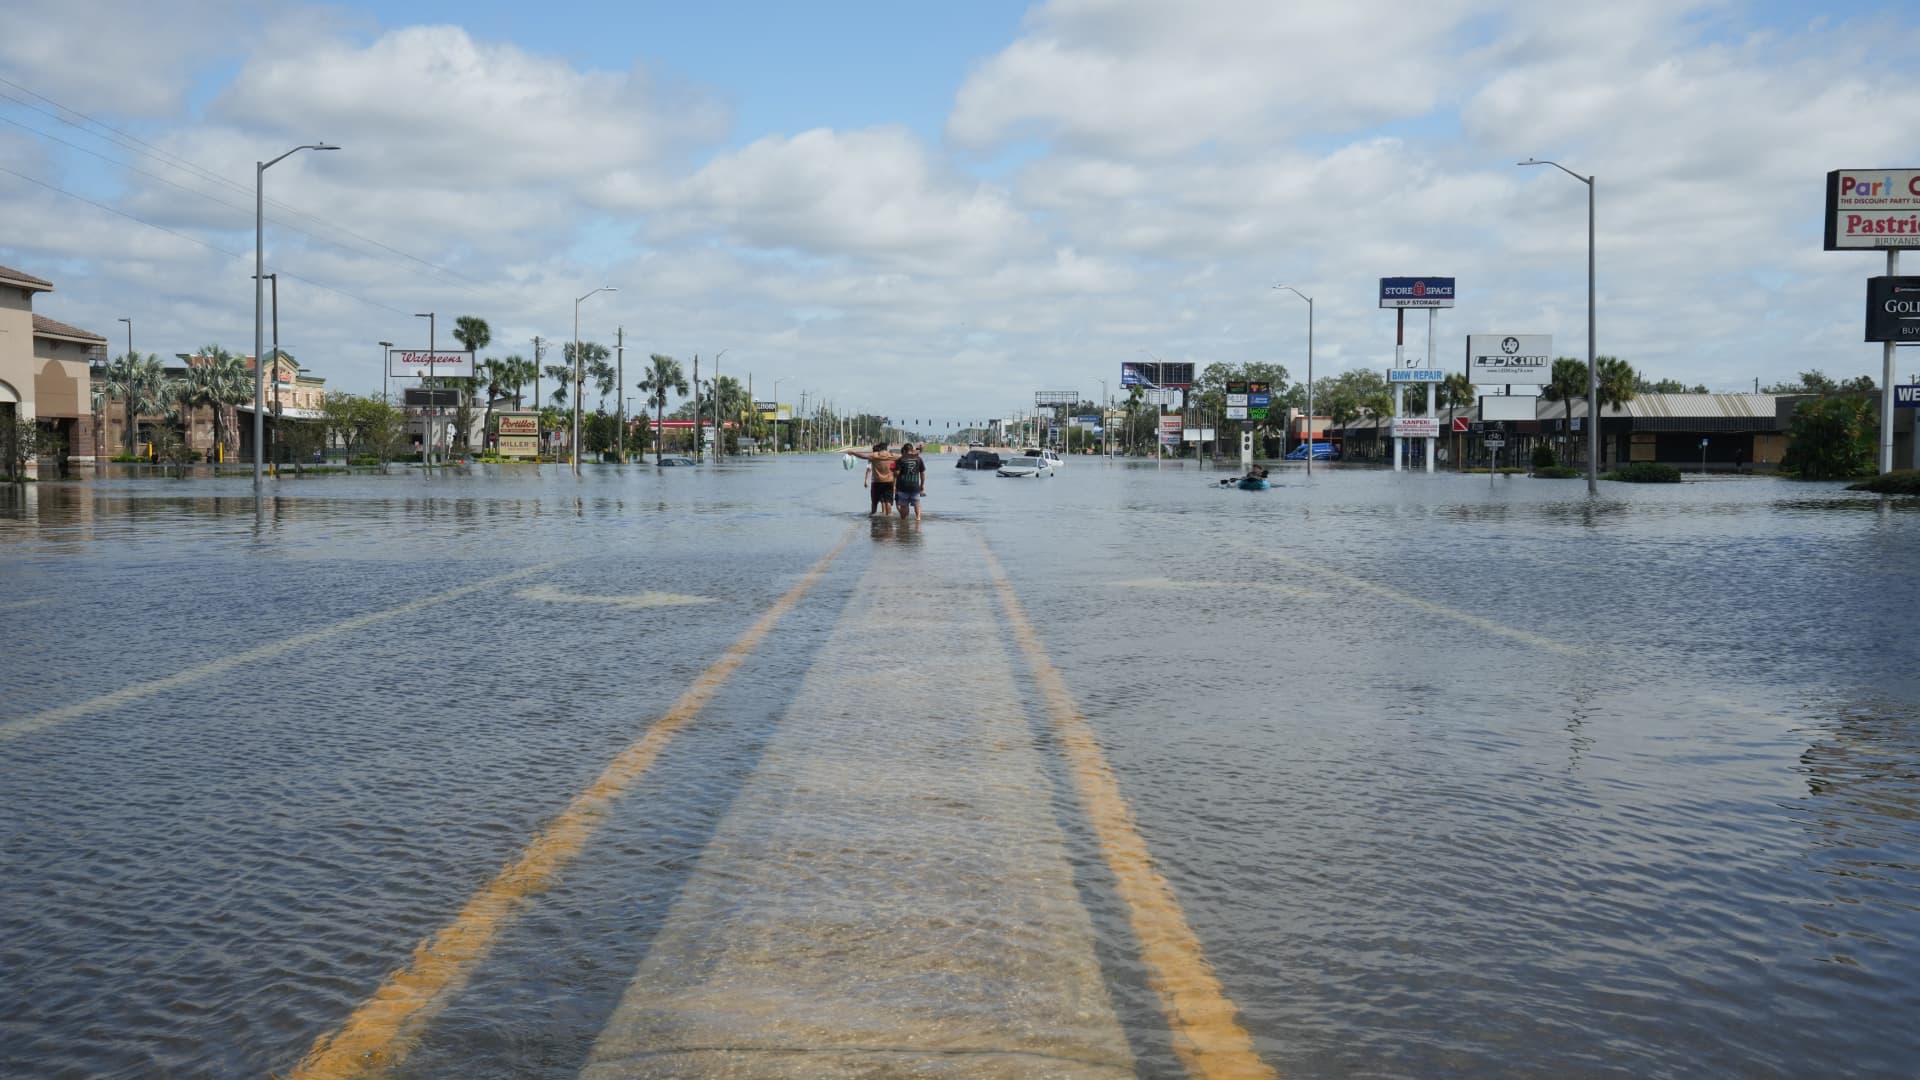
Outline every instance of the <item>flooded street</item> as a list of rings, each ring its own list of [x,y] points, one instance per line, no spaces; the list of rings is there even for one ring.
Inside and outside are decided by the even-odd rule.
[[[5,1076],[1189,1076],[1908,1076],[1920,1050],[1920,503],[1757,477],[1647,486],[1539,480],[1288,467],[1265,493],[1220,488],[1224,470],[1073,459],[1053,478],[1001,480],[933,457],[924,523],[869,519],[859,473],[829,457],[784,457],[693,469],[514,467],[276,480],[257,503],[246,479],[107,478],[0,488],[0,1071]]]

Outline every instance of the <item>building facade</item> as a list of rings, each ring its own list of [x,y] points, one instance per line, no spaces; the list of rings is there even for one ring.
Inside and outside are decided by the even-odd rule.
[[[54,291],[51,281],[0,265],[0,414],[32,423],[54,436],[60,448],[59,454],[69,465],[92,466],[95,442],[89,372],[90,360],[106,348],[105,337],[32,311],[37,295]],[[28,464],[28,475],[38,475],[38,462]]]

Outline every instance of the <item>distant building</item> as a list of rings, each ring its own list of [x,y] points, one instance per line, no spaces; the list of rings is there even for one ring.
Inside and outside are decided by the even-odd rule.
[[[89,391],[89,359],[105,350],[104,336],[32,312],[35,294],[54,291],[50,281],[0,265],[0,414],[32,421],[61,440],[68,464],[90,466],[94,459],[93,416]],[[29,475],[37,475],[37,466],[29,466]]]
[[[244,402],[233,406],[233,430],[223,432],[211,405],[196,406],[184,421],[170,412],[144,414],[136,418],[145,430],[165,423],[181,429],[189,449],[211,461],[251,460],[253,400],[250,393]],[[265,386],[265,421],[271,445],[276,414],[283,423],[323,421],[324,379],[299,366],[292,358],[283,355],[269,365]],[[125,409],[102,365],[96,365],[91,374],[94,393],[100,402],[95,451],[103,461],[123,452],[127,444]],[[180,353],[162,370],[168,380],[184,378],[190,368],[206,363],[198,354]],[[255,365],[253,356],[241,357],[250,374]]]

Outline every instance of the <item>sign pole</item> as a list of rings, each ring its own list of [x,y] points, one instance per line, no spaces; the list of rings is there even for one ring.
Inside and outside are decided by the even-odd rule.
[[[1436,309],[1429,307],[1427,368],[1431,371],[1435,369],[1435,353],[1434,336]],[[1437,435],[1425,438],[1426,457],[1425,470],[1429,475],[1435,471],[1435,453],[1437,445]],[[1437,408],[1435,384],[1430,381],[1426,384],[1426,415],[1431,418],[1437,418]]]
[[[1389,390],[1392,396],[1393,406],[1393,418],[1396,430],[1392,440],[1393,454],[1393,471],[1398,472],[1402,470],[1403,440],[1397,432],[1398,422],[1401,418],[1404,398],[1403,386],[1390,382]],[[1403,366],[1404,326],[1404,308],[1396,308],[1396,336],[1395,371],[1400,370]]]
[[[1884,474],[1893,470],[1893,459],[1894,419],[1895,343],[1890,340],[1883,343],[1883,366],[1879,472]],[[1899,249],[1890,247],[1887,251],[1887,276],[1898,276],[1899,264]],[[1920,462],[1920,433],[1915,438],[1916,447],[1915,460]],[[1920,432],[1920,425],[1915,430]]]

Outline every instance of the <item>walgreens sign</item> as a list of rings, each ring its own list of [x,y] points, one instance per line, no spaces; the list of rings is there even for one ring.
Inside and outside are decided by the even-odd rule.
[[[1866,250],[1900,248],[1920,248],[1920,169],[1853,169],[1832,171],[1827,174],[1825,240],[1825,250]]]

